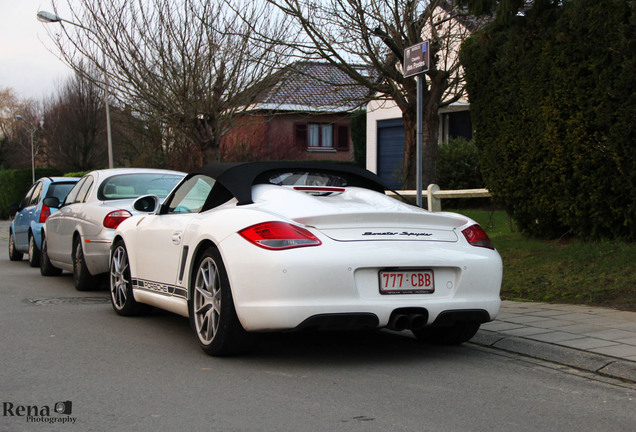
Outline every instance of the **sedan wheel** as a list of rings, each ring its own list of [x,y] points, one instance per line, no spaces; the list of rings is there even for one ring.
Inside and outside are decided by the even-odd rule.
[[[48,256],[47,248],[48,248],[46,239],[44,234],[42,240],[42,245],[40,265],[40,272],[42,276],[57,276],[62,274],[62,270],[58,268],[53,266]]]
[[[90,274],[85,262],[83,251],[80,239],[76,239],[74,243],[73,254],[73,281],[77,290],[81,291],[85,291],[93,288],[96,283],[96,278]]]
[[[149,306],[136,302],[133,295],[130,269],[127,251],[122,241],[119,241],[114,244],[110,264],[110,284],[111,302],[114,309],[119,315],[126,316],[131,316],[138,315],[148,310]]]
[[[35,243],[35,239],[33,235],[29,235],[28,254],[28,259],[30,267],[38,267],[40,264],[40,252],[37,247]]]
[[[243,329],[236,314],[228,278],[219,253],[215,248],[209,248],[201,257],[198,262],[188,305],[191,324],[202,348],[208,354],[218,356],[237,354],[250,348],[253,337]]]
[[[23,258],[23,253],[19,252],[15,247],[14,237],[13,232],[10,232],[9,243],[8,250],[9,248],[9,259],[12,261],[21,261]]]

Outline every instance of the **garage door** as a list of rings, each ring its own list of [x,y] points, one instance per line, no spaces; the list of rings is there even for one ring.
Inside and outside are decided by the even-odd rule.
[[[400,180],[403,164],[405,136],[402,118],[396,119],[377,121],[377,132],[378,160],[377,172],[380,178],[385,181],[387,185],[394,189],[401,189],[402,185]]]

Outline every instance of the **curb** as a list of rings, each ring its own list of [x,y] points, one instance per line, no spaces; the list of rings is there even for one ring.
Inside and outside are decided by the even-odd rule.
[[[636,362],[629,361],[548,343],[523,338],[485,330],[481,330],[469,341],[477,345],[515,353],[542,360],[567,366],[607,377],[613,378],[636,384]]]

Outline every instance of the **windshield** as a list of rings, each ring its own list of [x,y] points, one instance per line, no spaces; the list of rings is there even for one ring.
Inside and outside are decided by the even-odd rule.
[[[102,182],[98,191],[98,200],[132,199],[140,196],[152,194],[164,199],[182,178],[182,176],[169,174],[149,173],[134,173],[113,176]]]

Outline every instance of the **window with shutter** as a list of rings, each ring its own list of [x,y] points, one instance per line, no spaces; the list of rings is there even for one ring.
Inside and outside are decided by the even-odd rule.
[[[348,125],[335,125],[331,123],[295,123],[295,144],[299,147],[303,147],[309,150],[334,150],[347,151],[349,148],[349,129]]]

